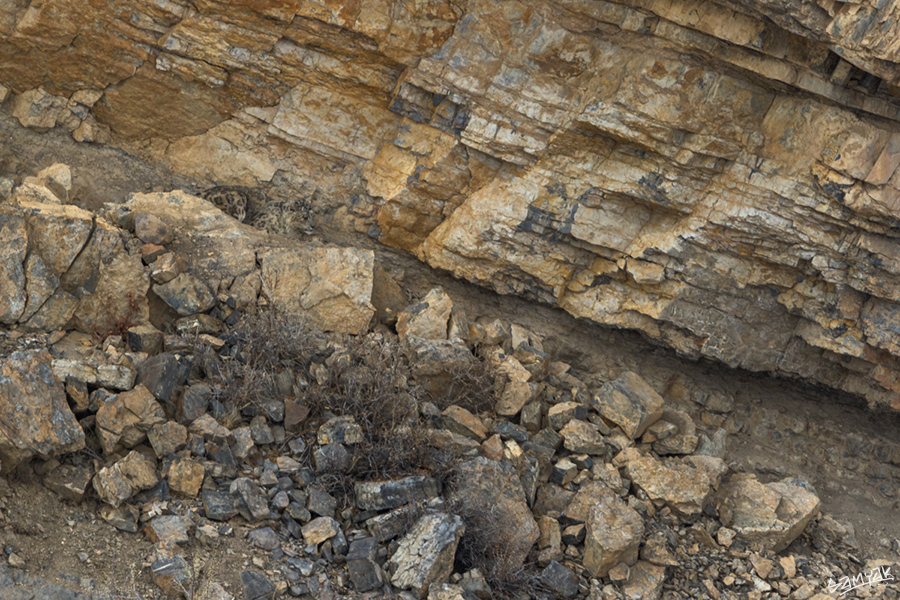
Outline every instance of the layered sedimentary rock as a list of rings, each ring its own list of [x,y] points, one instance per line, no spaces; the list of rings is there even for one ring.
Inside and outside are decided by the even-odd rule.
[[[639,330],[689,356],[713,358],[734,366],[800,376],[866,396],[872,403],[900,409],[900,248],[894,214],[900,205],[900,33],[897,3],[651,0],[453,1],[191,2],[146,3],[57,0],[35,3],[15,0],[0,7],[0,97],[26,127],[67,127],[78,141],[114,143],[202,180],[265,187],[270,195],[310,197],[317,227],[359,232],[415,254],[427,263],[494,289],[546,302],[596,322]],[[0,308],[19,319],[27,299],[16,295]]]

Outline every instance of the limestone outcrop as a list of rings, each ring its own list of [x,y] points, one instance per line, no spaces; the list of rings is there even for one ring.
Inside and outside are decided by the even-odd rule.
[[[733,366],[798,376],[865,396],[872,404],[900,409],[900,254],[895,213],[900,205],[900,54],[896,2],[846,4],[834,2],[602,0],[294,2],[117,2],[59,0],[39,3],[9,2],[0,9],[0,99],[25,127],[68,129],[78,141],[112,143],[204,181],[263,187],[273,197],[301,196],[310,199],[315,227],[362,233],[483,286],[555,305],[594,322],[638,330],[688,356],[712,358]],[[0,321],[60,319],[73,310],[71,291],[53,284],[66,255],[22,261],[23,223],[13,217],[0,231],[4,286],[17,292],[0,300]],[[322,285],[305,296],[344,306],[323,274],[309,274]],[[25,269],[47,285],[20,289]],[[98,316],[74,308],[74,319],[89,323]],[[122,277],[131,269],[124,264],[108,268]],[[70,231],[72,248],[84,233]]]

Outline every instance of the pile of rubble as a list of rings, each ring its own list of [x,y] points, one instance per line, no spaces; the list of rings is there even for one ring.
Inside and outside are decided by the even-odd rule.
[[[137,196],[97,217],[65,204],[65,177],[46,172],[24,186],[6,191],[7,203],[0,206],[0,237],[23,240],[0,276],[22,292],[23,306],[3,302],[0,415],[0,459],[6,472],[38,456],[45,486],[72,502],[94,494],[104,503],[99,516],[122,531],[146,535],[155,546],[150,571],[164,594],[185,595],[195,577],[189,556],[198,545],[214,549],[222,537],[243,536],[254,551],[253,567],[240,573],[241,590],[228,590],[217,581],[201,587],[205,600],[284,596],[320,598],[401,596],[445,600],[499,597],[626,598],[826,598],[830,580],[893,566],[854,555],[852,530],[821,514],[817,492],[800,477],[764,482],[729,465],[724,452],[731,398],[710,393],[695,397],[723,428],[695,422],[686,410],[630,371],[608,381],[580,374],[544,351],[540,337],[518,325],[482,318],[469,320],[439,288],[370,329],[372,264],[364,251],[320,246],[280,246],[184,193]],[[335,477],[352,475],[356,447],[366,442],[366,422],[356,414],[336,414],[305,402],[311,388],[329,382],[329,369],[347,358],[348,333],[397,348],[408,368],[411,408],[393,431],[397,437],[423,434],[427,446],[453,458],[450,472],[419,470],[384,479],[364,478],[338,490]],[[222,382],[202,367],[197,348],[208,348],[224,361],[247,361],[236,329],[252,305],[308,316],[317,340],[308,361],[273,375],[275,396],[230,405],[222,400]],[[437,401],[466,368],[480,359],[493,378],[487,408]],[[29,567],[11,548],[0,581],[15,582],[14,572]],[[857,591],[896,599],[897,587],[888,579]],[[117,293],[127,301],[100,312],[95,304]],[[76,245],[71,240],[86,218],[88,226]],[[131,291],[120,288],[128,280],[141,283]]]

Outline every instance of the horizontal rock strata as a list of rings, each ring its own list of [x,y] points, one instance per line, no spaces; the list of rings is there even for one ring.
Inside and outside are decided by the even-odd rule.
[[[900,256],[895,213],[900,202],[900,65],[895,3],[844,5],[779,1],[531,1],[262,3],[170,2],[159,4],[64,0],[33,4],[14,2],[0,9],[0,97],[24,126],[67,128],[78,141],[114,143],[188,175],[227,184],[262,186],[274,195],[309,198],[316,226],[359,232],[415,254],[427,263],[497,290],[546,302],[598,323],[638,330],[688,356],[712,358],[733,366],[799,376],[865,396],[871,403],[900,409]],[[38,322],[73,310],[76,300],[52,289],[67,256],[38,255],[23,264],[24,224],[3,212],[3,282],[23,281],[25,269],[47,284],[0,300],[0,320]],[[86,231],[66,232],[75,250]],[[325,277],[316,299],[331,293]]]

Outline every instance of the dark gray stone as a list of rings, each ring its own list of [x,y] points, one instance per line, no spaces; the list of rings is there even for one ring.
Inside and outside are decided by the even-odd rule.
[[[212,393],[211,387],[205,383],[198,383],[187,386],[177,404],[177,416],[180,422],[190,422],[200,417],[206,413]]]
[[[324,490],[318,487],[310,487],[308,493],[307,508],[310,513],[320,516],[333,517],[337,506],[337,500]]]
[[[317,472],[346,472],[350,467],[350,454],[344,446],[340,444],[329,444],[317,448],[313,455],[314,466]]]
[[[385,510],[394,508],[417,501],[422,500],[440,495],[441,491],[440,483],[436,479],[426,476],[412,476],[401,479],[379,482],[362,482],[354,485],[354,490],[358,507],[364,510]]]
[[[168,402],[172,397],[175,389],[186,380],[188,371],[177,359],[172,353],[162,353],[155,356],[151,356],[141,363],[138,368],[138,375],[136,384],[142,384],[161,402]]]
[[[363,593],[380,587],[383,583],[380,569],[374,559],[377,551],[378,541],[374,538],[370,537],[352,541],[347,556],[347,565],[350,578],[357,593]]]
[[[202,501],[205,514],[208,519],[219,521],[224,521],[236,516],[238,511],[235,507],[233,496],[229,493],[212,491],[213,490],[202,490]]]
[[[264,550],[272,551],[279,547],[279,542],[278,538],[274,530],[270,527],[264,527],[250,532],[248,535],[248,539],[250,543]]]
[[[274,598],[276,590],[275,586],[263,575],[250,571],[243,571],[240,576],[245,600],[256,600],[264,598]]]
[[[495,423],[492,428],[492,432],[498,434],[505,439],[512,439],[521,444],[528,441],[530,437],[529,432],[523,427],[503,420]]]
[[[269,518],[269,513],[267,497],[260,487],[256,483],[249,479],[245,478],[240,478],[233,481],[230,486],[229,490],[235,499],[235,506],[242,516],[251,522],[255,522]]]
[[[578,578],[571,570],[555,561],[551,561],[547,567],[541,572],[541,578],[545,585],[561,596],[567,598],[575,596],[578,592]]]

